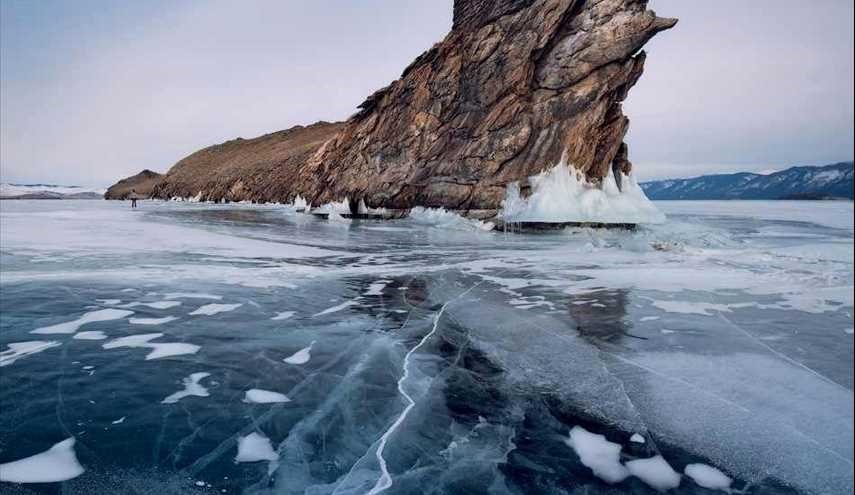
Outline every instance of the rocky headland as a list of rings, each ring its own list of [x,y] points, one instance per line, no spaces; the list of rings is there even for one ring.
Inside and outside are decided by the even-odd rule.
[[[117,183],[108,188],[104,195],[104,199],[114,199],[121,200],[130,199],[131,195],[135,194],[138,199],[151,197],[154,188],[160,181],[163,175],[146,169],[135,175],[121,180]]]
[[[623,139],[630,121],[622,113],[622,103],[642,73],[646,54],[640,48],[657,33],[675,25],[676,19],[660,18],[647,8],[647,0],[455,0],[452,29],[445,38],[414,60],[396,81],[370,95],[346,122],[300,126],[252,139],[238,139],[203,149],[179,161],[153,187],[154,198],[189,197],[212,201],[290,202],[299,195],[316,205],[348,197],[363,200],[367,206],[400,209],[422,206],[468,211],[499,208],[508,184],[522,180],[564,161],[595,185],[614,171],[628,174],[632,168]],[[523,181],[521,194],[529,193]]]

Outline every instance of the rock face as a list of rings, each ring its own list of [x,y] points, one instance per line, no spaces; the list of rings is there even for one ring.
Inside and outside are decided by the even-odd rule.
[[[645,55],[640,49],[655,33],[672,27],[677,20],[660,18],[646,8],[646,0],[455,0],[451,33],[408,66],[399,79],[365,99],[356,114],[343,124],[317,124],[247,140],[232,141],[197,152],[176,164],[154,190],[158,197],[203,195],[204,199],[287,201],[300,194],[315,205],[348,197],[363,199],[369,207],[409,208],[417,205],[461,210],[498,209],[508,182],[519,181],[557,164],[564,159],[596,183],[612,168],[628,173],[631,168],[623,138],[629,125],[620,105],[642,73]]]
[[[184,198],[200,196],[201,200],[223,201],[290,202],[299,191],[294,189],[295,178],[299,176],[300,170],[325,142],[332,138],[342,127],[341,123],[320,122],[305,127],[299,126],[250,139],[239,138],[195,152],[174,165],[155,188],[154,196],[165,199],[176,197]]]
[[[135,175],[121,180],[106,190],[104,195],[104,199],[116,199],[120,200],[129,199],[133,190],[138,198],[151,197],[154,186],[158,183],[163,176],[160,174],[146,169]]]

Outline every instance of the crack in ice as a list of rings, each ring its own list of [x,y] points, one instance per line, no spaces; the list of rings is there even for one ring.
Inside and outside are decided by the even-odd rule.
[[[403,373],[397,384],[397,388],[400,394],[404,397],[408,404],[392,425],[381,437],[375,454],[381,469],[381,475],[373,487],[368,493],[368,495],[375,495],[384,491],[393,485],[383,453],[388,440],[391,436],[404,421],[413,407],[415,406],[415,402],[412,398],[404,389],[403,385],[409,376],[409,361],[412,354],[418,350],[436,331],[440,320],[446,308],[451,301],[447,301],[439,310],[434,318],[433,328],[422,338],[418,344],[408,351],[403,360]]]
[[[409,365],[411,356],[419,349],[436,333],[440,320],[448,305],[469,293],[481,284],[482,280],[443,304],[435,315],[432,329],[411,349],[405,354],[403,362],[403,373],[397,384],[398,393],[404,397],[408,404],[386,432],[380,438],[375,455],[380,466],[381,474],[377,481],[367,495],[376,495],[388,489],[393,483],[386,461],[383,455],[388,440],[406,418],[415,405],[415,401],[404,389],[403,385],[409,376]]]

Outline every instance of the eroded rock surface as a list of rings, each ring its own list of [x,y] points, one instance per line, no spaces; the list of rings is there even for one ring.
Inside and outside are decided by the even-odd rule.
[[[559,163],[562,157],[595,182],[606,176],[611,167],[628,173],[631,168],[623,138],[629,125],[620,105],[642,73],[645,55],[640,48],[658,32],[672,27],[677,20],[658,17],[646,7],[646,0],[456,0],[452,28],[448,35],[408,66],[399,79],[365,99],[356,114],[343,124],[318,124],[248,140],[232,141],[194,153],[174,166],[154,192],[161,197],[203,195],[204,199],[288,201],[299,193],[315,204],[356,196],[373,207],[408,208],[416,205],[464,210],[498,208],[508,183],[521,180]]]
[[[104,195],[104,199],[115,199],[120,200],[129,199],[133,191],[139,198],[146,198],[151,196],[155,185],[160,181],[163,175],[147,169],[146,169],[135,175],[121,180],[109,188]]]

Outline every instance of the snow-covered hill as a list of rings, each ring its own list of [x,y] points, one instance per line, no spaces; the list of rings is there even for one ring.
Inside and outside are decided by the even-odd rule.
[[[69,186],[45,184],[20,184],[0,183],[0,199],[102,199],[104,194],[104,189],[87,188],[78,186]]]
[[[726,199],[808,199],[853,198],[853,162],[842,162],[835,164],[817,167],[806,166],[794,167],[767,175],[744,173],[710,175],[687,179],[662,180],[646,182],[640,185],[651,200],[703,200]]]

